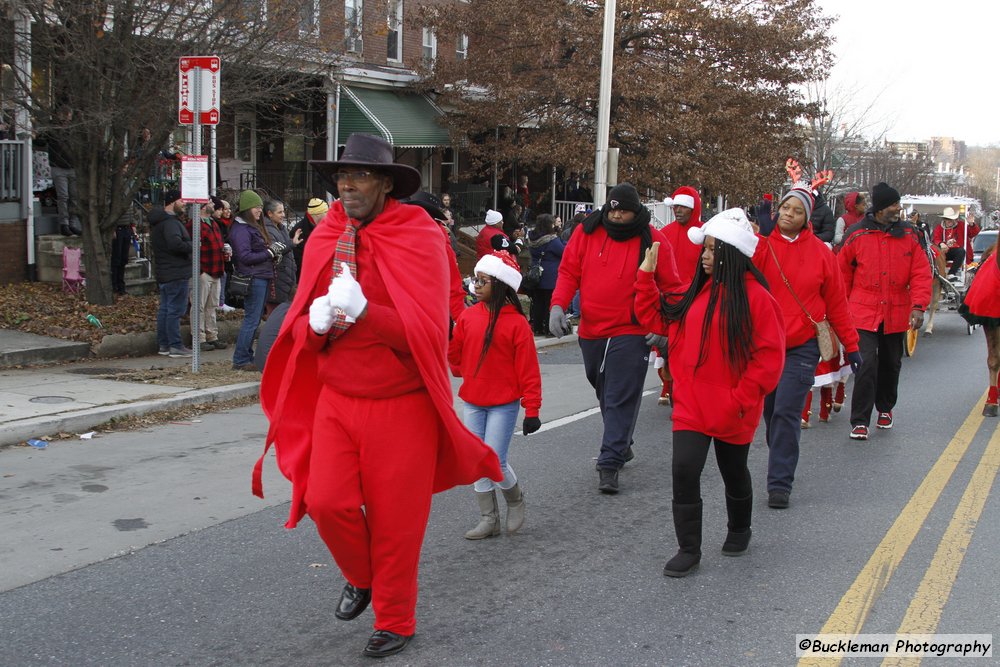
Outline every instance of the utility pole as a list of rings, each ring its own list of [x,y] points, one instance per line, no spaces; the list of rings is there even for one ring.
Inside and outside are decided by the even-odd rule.
[[[616,13],[616,0],[605,0],[605,5],[600,80],[596,153],[595,157],[594,186],[593,194],[595,207],[603,206],[606,198],[607,180],[607,164],[610,124],[610,99],[612,82]]]

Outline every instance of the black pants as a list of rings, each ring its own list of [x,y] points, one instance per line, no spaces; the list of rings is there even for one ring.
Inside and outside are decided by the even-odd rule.
[[[701,474],[705,465],[712,437],[695,431],[674,431],[673,438],[672,478],[673,482],[673,502],[680,504],[692,504],[701,501],[700,484]],[[745,498],[752,493],[751,479],[747,464],[749,444],[732,444],[721,441],[715,438],[715,451],[717,463],[724,482],[726,494],[735,498]]]
[[[880,412],[887,412],[892,410],[897,401],[898,382],[901,368],[905,333],[883,334],[883,325],[880,325],[877,332],[858,330],[860,338],[859,349],[863,362],[855,379],[851,405],[851,425],[869,425],[873,407]]]
[[[965,262],[966,256],[966,250],[963,248],[954,247],[949,249],[946,254],[946,259],[952,263],[948,273],[951,276],[957,275],[958,271],[961,269]]]
[[[548,332],[549,313],[551,298],[553,290],[549,289],[536,289],[531,294],[531,304],[529,313],[533,332],[539,335],[546,335]]]
[[[624,465],[625,451],[632,443],[632,437],[639,411],[646,373],[649,366],[649,349],[642,335],[621,335],[606,339],[579,339],[587,378],[595,390],[599,403],[603,420],[604,430],[597,467],[618,470]]]
[[[131,226],[124,225],[116,228],[111,249],[111,275],[113,291],[118,294],[126,294],[125,279],[125,268],[129,259],[129,253],[132,242],[132,233]]]

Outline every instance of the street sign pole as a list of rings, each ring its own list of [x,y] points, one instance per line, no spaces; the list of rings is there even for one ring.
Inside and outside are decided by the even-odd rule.
[[[192,226],[192,294],[190,314],[192,345],[192,373],[197,374],[200,370],[200,349],[199,336],[201,327],[200,262],[200,247],[201,225],[200,212],[201,204],[195,202],[189,206],[189,216]],[[198,71],[193,93],[195,113],[193,127],[193,155],[202,155],[201,139],[201,105],[202,89],[200,71]]]

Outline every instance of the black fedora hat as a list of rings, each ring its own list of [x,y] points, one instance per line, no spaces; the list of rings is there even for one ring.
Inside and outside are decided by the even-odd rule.
[[[333,191],[338,190],[333,175],[343,167],[369,167],[390,174],[394,181],[393,189],[389,194],[392,198],[400,199],[408,197],[421,188],[421,174],[412,167],[393,162],[393,150],[391,145],[382,138],[372,135],[355,132],[348,137],[344,151],[339,160],[333,161],[310,161],[309,163],[318,174],[330,185]]]
[[[445,220],[445,215],[442,209],[442,205],[439,199],[431,193],[422,190],[413,194],[407,199],[403,200],[404,203],[415,205],[423,208],[434,220]]]

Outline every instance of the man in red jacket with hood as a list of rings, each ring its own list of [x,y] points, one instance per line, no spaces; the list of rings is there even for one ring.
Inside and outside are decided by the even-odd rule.
[[[352,620],[373,604],[376,627],[363,654],[378,658],[402,651],[414,633],[418,562],[433,493],[485,477],[502,480],[497,454],[463,426],[455,414],[445,355],[449,328],[448,297],[448,259],[439,227],[422,208],[399,202],[420,188],[419,171],[392,161],[392,147],[379,137],[353,133],[340,160],[310,164],[339,191],[340,198],[312,233],[305,255],[301,284],[267,360],[260,390],[262,406],[271,423],[266,446],[275,445],[279,468],[292,481],[291,528],[308,512],[347,581],[334,616],[342,620]],[[253,490],[260,497],[262,457],[254,469]]]
[[[700,259],[702,248],[691,242],[688,236],[688,230],[701,227],[703,223],[701,219],[702,207],[700,196],[697,190],[688,186],[681,186],[673,193],[672,200],[675,223],[666,226],[661,231],[672,246],[679,279],[686,285],[690,283],[700,266]]]
[[[650,225],[651,216],[632,184],[622,183],[611,189],[604,207],[596,210],[575,229],[563,254],[551,303],[549,328],[552,334],[559,337],[572,332],[564,313],[576,291],[580,290],[581,320],[578,332],[587,378],[596,391],[604,424],[604,431],[597,467],[599,478],[598,491],[607,494],[619,493],[618,471],[632,456],[632,436],[639,410],[645,377],[649,364],[649,347],[665,347],[666,339],[641,326],[634,311],[635,281],[639,265],[653,242],[661,242],[655,276],[660,292],[679,294],[684,288],[677,275],[672,248],[661,232]]]
[[[906,329],[919,329],[923,322],[923,314],[930,300],[932,277],[929,262],[916,232],[910,224],[900,220],[900,194],[886,183],[878,183],[872,190],[872,206],[865,218],[848,229],[838,257],[854,325],[860,335],[860,353],[864,361],[856,374],[851,409],[851,439],[868,440],[869,424],[873,406],[878,412],[876,427],[890,430],[894,424],[892,411],[896,403],[904,341]]]

